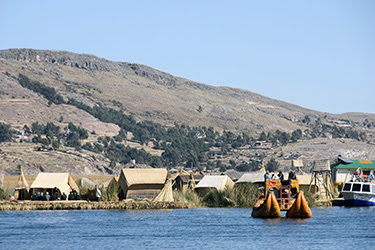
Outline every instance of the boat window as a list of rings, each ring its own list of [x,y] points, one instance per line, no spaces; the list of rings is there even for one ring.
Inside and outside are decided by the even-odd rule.
[[[343,191],[350,191],[351,187],[351,184],[349,183],[345,183],[344,188],[343,186]]]
[[[368,184],[363,184],[362,189],[363,192],[370,192],[370,185]]]
[[[355,184],[357,183],[353,184],[352,192],[353,191],[360,191],[361,189],[361,184]]]
[[[375,185],[371,185],[372,187],[372,193],[375,193]]]

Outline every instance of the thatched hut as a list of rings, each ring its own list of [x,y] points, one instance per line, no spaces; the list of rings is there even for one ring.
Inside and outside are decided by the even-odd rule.
[[[251,183],[256,184],[259,186],[264,186],[264,173],[256,172],[248,172],[250,173],[246,173],[241,176],[236,183],[236,185],[238,185],[242,183]]]
[[[15,188],[14,198],[17,200],[25,200],[30,199],[29,188],[29,186],[23,173],[23,169],[24,168],[20,167],[20,175],[17,182],[17,186]]]
[[[173,189],[178,189],[176,190],[184,191],[190,188],[193,188],[200,182],[204,175],[200,174],[193,174],[193,180],[191,175],[181,175],[177,176],[175,180],[174,179]]]
[[[215,175],[213,176],[205,175],[195,188],[195,191],[199,193],[197,194],[202,194],[208,191],[208,190],[215,189],[218,191],[222,191],[226,188],[232,188],[234,185],[234,183],[228,176],[224,175]]]
[[[81,178],[77,180],[76,179],[76,184],[80,187],[81,187],[85,188],[89,190],[94,189],[96,184],[94,182],[87,178],[83,177]]]
[[[31,191],[30,193],[31,195],[37,192],[42,192],[44,193],[49,191],[50,195],[55,187],[59,190],[58,196],[61,197],[61,196],[64,192],[67,196],[73,189],[73,188],[77,190],[79,193],[79,189],[78,186],[70,175],[69,173],[39,173],[38,175],[30,187]]]
[[[166,181],[167,175],[167,169],[158,168],[149,168],[139,169],[134,168],[130,169],[122,169],[118,182],[119,190],[119,199],[126,199],[145,198],[152,199],[156,197],[160,192],[163,188]]]

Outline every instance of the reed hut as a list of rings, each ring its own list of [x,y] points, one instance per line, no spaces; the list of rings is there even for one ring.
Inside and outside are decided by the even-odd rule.
[[[119,199],[130,199],[143,198],[152,199],[156,197],[160,192],[163,188],[166,181],[167,175],[167,169],[158,168],[160,169],[153,168],[135,169],[137,168],[127,169],[122,169],[118,182],[119,190]]]
[[[23,169],[24,168],[20,167],[20,174],[18,178],[17,185],[15,188],[14,198],[17,200],[25,200],[30,199],[29,188],[29,186],[25,177],[23,173]]]
[[[79,189],[78,186],[69,173],[39,173],[38,175],[30,187],[31,191],[30,193],[31,195],[38,192],[42,192],[44,193],[49,191],[50,195],[55,187],[57,188],[59,193],[58,194],[59,198],[64,192],[67,196],[73,189],[73,188],[77,190],[79,193]]]
[[[194,179],[191,178],[191,175],[181,175],[177,176],[175,180],[174,179],[173,189],[176,189],[181,191],[185,191],[190,188],[193,189],[197,183],[198,184],[200,182],[204,175],[200,174],[194,174],[193,177]]]
[[[94,189],[96,184],[89,179],[84,177],[81,178],[77,180],[76,179],[76,184],[80,187],[87,188],[89,190]]]
[[[250,173],[246,173],[241,176],[236,183],[236,185],[240,185],[242,183],[251,183],[255,184],[259,186],[264,186],[264,173],[256,172],[248,172]]]
[[[203,194],[212,189],[216,189],[218,191],[222,191],[226,188],[231,188],[234,186],[234,182],[227,176],[225,175],[220,175],[214,176],[210,175],[205,175],[195,188],[195,191],[199,194]]]

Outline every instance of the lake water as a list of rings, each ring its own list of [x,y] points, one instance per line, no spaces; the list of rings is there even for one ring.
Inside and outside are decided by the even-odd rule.
[[[230,209],[208,208],[173,210],[153,210],[131,211],[107,210],[83,211],[40,211],[6,212],[0,213],[0,249],[117,249],[121,248],[130,249],[162,249],[166,248],[197,249],[262,249],[266,248],[289,249],[375,249],[375,207],[352,208],[338,207],[312,208],[313,218],[309,219],[256,219],[251,217],[251,209]]]

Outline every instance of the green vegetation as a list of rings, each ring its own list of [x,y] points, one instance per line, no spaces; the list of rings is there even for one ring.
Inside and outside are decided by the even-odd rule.
[[[15,188],[10,187],[6,187],[4,188],[0,188],[0,200],[9,200],[9,196],[10,194],[13,195],[15,191]]]
[[[100,201],[117,201],[119,200],[118,195],[118,186],[117,182],[113,179],[112,180],[109,184],[107,188],[102,188],[100,189],[102,194],[100,198]]]
[[[173,191],[173,194],[175,201],[183,202],[188,203],[190,208],[202,207],[202,202],[200,197],[193,191],[189,189],[185,191]]]
[[[276,161],[275,158],[271,158],[271,160],[267,162],[266,166],[265,167],[268,171],[273,172],[277,171],[278,170],[280,166],[279,162]]]
[[[18,80],[21,86],[22,86],[42,95],[43,96],[51,103],[57,104],[61,104],[64,103],[63,97],[56,93],[55,89],[51,87],[48,87],[41,83],[36,81],[31,81],[27,76],[20,74],[19,75]]]
[[[4,189],[0,188],[0,200],[6,200],[8,198]]]
[[[227,188],[223,191],[218,191],[215,189],[211,190],[202,197],[203,204],[209,207],[245,207],[249,208],[254,206],[259,197],[261,193],[256,185],[249,183],[242,183],[244,184],[237,185],[233,188]]]
[[[12,140],[12,136],[14,133],[15,132],[11,129],[10,125],[5,124],[0,122],[0,142],[5,142],[10,141]]]
[[[53,150],[59,148],[63,140],[66,146],[76,148],[77,150],[84,149],[103,154],[111,161],[111,167],[119,163],[127,163],[134,158],[139,163],[149,164],[154,167],[164,166],[171,168],[179,165],[200,170],[206,167],[210,169],[217,167],[222,171],[231,168],[241,171],[258,170],[259,163],[255,160],[237,163],[233,161],[229,165],[225,165],[220,161],[209,161],[216,156],[227,156],[234,149],[245,147],[251,147],[257,140],[271,143],[273,147],[285,146],[289,143],[294,143],[301,139],[331,136],[335,138],[351,138],[363,141],[366,139],[366,134],[350,128],[332,126],[322,123],[320,119],[312,120],[307,114],[302,121],[309,128],[304,131],[297,129],[291,133],[278,130],[271,132],[262,132],[257,139],[250,137],[245,133],[237,134],[230,131],[216,132],[213,127],[192,127],[175,123],[173,127],[166,127],[148,120],[137,122],[132,115],[127,115],[123,113],[124,108],[122,104],[117,101],[111,101],[116,109],[98,104],[92,107],[71,98],[66,102],[54,89],[20,74],[18,80],[21,85],[43,96],[51,103],[72,105],[87,112],[103,122],[117,124],[120,128],[119,134],[113,138],[107,137],[101,138],[93,144],[87,142],[82,146],[81,141],[89,136],[87,131],[70,123],[64,137],[57,133],[61,129],[49,123],[44,127],[34,123],[31,129],[35,135],[32,142],[41,143],[46,146],[52,145]],[[131,132],[133,136],[132,140],[143,145],[153,140],[154,148],[164,151],[161,157],[151,156],[147,151],[125,147],[122,143],[126,136],[127,132]],[[271,171],[278,169],[278,162],[274,159],[270,159],[267,166]],[[9,136],[3,136],[4,140],[9,140]],[[59,121],[64,121],[62,116]],[[369,126],[367,122],[363,126]],[[0,125],[0,137],[2,135]],[[46,138],[41,137],[44,133]]]
[[[317,196],[309,192],[304,192],[304,195],[307,202],[310,208],[311,207],[316,207],[317,205],[316,199],[318,198]]]

